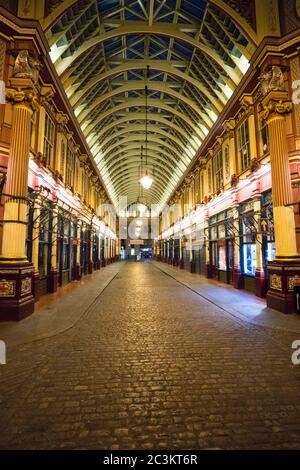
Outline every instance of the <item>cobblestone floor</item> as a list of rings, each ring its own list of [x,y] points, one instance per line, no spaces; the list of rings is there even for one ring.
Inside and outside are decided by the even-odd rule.
[[[156,268],[153,264],[126,263],[114,279],[74,326],[61,334],[10,349],[7,366],[0,366],[0,448],[61,449],[73,448],[82,449],[187,449],[300,448],[300,366],[291,366],[291,349],[283,332],[282,339],[279,330],[273,337],[272,330],[248,323],[233,317]]]

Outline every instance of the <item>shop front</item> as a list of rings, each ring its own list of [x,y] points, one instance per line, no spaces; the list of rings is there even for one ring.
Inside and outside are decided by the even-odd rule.
[[[257,221],[254,215],[254,208],[253,201],[251,200],[240,205],[240,220],[241,242],[241,265],[243,277],[243,281],[244,289],[255,293],[256,289],[255,279],[255,275],[257,267],[257,253],[258,249],[257,244],[262,244],[257,238],[258,226]]]
[[[77,280],[78,278],[77,265],[77,253],[79,249],[78,230],[78,223],[77,219],[74,219],[72,224],[71,233],[71,260],[70,264],[71,268],[71,280]]]
[[[96,271],[96,269],[100,269],[100,263],[101,265],[100,256],[99,246],[100,240],[100,234],[96,231],[94,231],[93,234],[93,267]]]
[[[262,237],[262,266],[264,274],[264,283],[261,296],[265,296],[267,292],[268,286],[268,262],[272,262],[275,258],[276,252],[275,247],[274,224],[273,211],[272,196],[272,192],[270,191],[262,195],[261,205],[260,228],[261,233]]]
[[[180,256],[180,244],[179,235],[175,235],[174,238],[174,242],[173,240],[174,246],[174,252],[173,265],[175,266],[179,266]]]
[[[91,234],[90,226],[84,222],[83,223],[81,228],[80,243],[80,259],[81,271],[83,275],[85,275],[89,273],[90,258],[90,254]]]
[[[58,283],[60,287],[65,285],[71,281],[71,268],[72,266],[71,255],[73,252],[71,244],[71,238],[74,232],[74,225],[72,222],[72,215],[65,210],[60,208],[58,214],[58,228],[57,232],[58,236],[57,243],[58,276]]]
[[[210,258],[209,265],[209,269],[210,277],[217,279],[224,283],[233,284],[234,255],[235,246],[234,237],[232,230],[233,219],[231,209],[220,213],[210,218],[209,223],[209,254]]]
[[[52,204],[50,203],[44,203],[44,206],[41,208],[39,216],[36,220],[32,220],[32,226],[38,223],[38,238],[39,242],[38,251],[38,261],[39,283],[39,295],[43,295],[50,292],[51,276],[51,267],[52,245],[53,214]],[[32,242],[36,241],[33,238]]]

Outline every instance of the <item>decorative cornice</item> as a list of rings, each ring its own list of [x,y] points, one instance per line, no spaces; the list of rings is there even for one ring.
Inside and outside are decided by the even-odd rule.
[[[61,125],[59,126],[64,126],[68,124],[69,119],[68,115],[60,111],[56,113],[55,117],[57,124]]]
[[[73,137],[74,134],[73,131],[69,131],[66,136],[67,136],[67,140],[70,141]]]
[[[232,119],[229,119],[225,121],[224,120],[223,127],[226,132],[234,131],[233,130],[235,129],[236,123],[235,119],[231,118]]]
[[[252,95],[250,94],[245,94],[247,93],[243,94],[240,100],[241,105],[244,110],[251,110],[253,111],[254,100]]]
[[[79,160],[79,161],[82,167],[88,160],[88,156],[85,154],[80,155],[78,156]]]
[[[42,105],[49,101],[54,95],[55,93],[55,89],[53,85],[52,84],[49,84],[41,86],[40,91],[40,100]]]

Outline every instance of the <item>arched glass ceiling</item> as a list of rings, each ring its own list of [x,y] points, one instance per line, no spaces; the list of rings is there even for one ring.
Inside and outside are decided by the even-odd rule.
[[[145,141],[145,85],[148,89],[149,164],[156,166],[153,186],[147,192],[147,204],[164,205],[248,67],[250,58],[256,46],[256,35],[250,24],[224,1],[218,0],[70,0],[62,1],[52,0],[48,17],[43,22],[51,49],[51,56],[91,150],[110,196],[117,208],[120,197],[128,195],[128,204],[134,203],[138,199],[140,192],[139,178],[140,150]],[[147,78],[147,65],[150,71]]]

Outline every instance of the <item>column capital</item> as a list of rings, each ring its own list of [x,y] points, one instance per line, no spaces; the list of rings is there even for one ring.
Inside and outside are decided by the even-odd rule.
[[[26,82],[28,83],[18,84],[16,88],[6,88],[6,95],[7,99],[12,105],[16,105],[27,104],[32,111],[36,111],[40,108],[40,103],[38,95],[36,89],[33,84],[31,80],[23,79],[17,79],[20,81]],[[14,78],[11,82],[16,80]]]
[[[260,114],[263,119],[267,120],[276,115],[284,116],[292,111],[293,104],[288,98],[288,93],[280,91],[270,91],[265,97],[262,102],[263,109]]]
[[[13,77],[9,79],[9,85],[11,86],[6,89],[6,95],[9,102],[15,105],[27,104],[31,109],[34,112],[38,110],[40,106],[50,99],[54,94],[54,89],[52,85],[44,85],[38,90],[31,78],[17,78]]]

